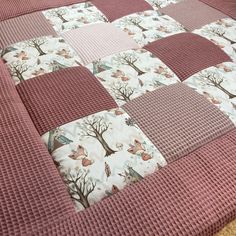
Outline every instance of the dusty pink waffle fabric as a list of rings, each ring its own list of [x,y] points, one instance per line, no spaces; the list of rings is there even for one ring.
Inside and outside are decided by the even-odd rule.
[[[159,171],[139,183],[129,187],[114,196],[104,200],[85,211],[76,214],[57,171],[29,117],[19,98],[5,66],[0,61],[0,81],[1,111],[0,148],[1,152],[0,159],[1,168],[0,177],[0,186],[1,190],[0,199],[0,235],[117,235],[157,235],[164,236],[183,235],[208,236],[213,234],[236,217],[236,175],[235,171],[236,165],[235,159],[236,147],[236,130],[215,141]]]
[[[202,26],[206,25],[223,18],[227,18],[227,15],[226,15],[219,11],[197,0],[185,0],[175,4],[171,4],[168,6],[161,9],[159,10],[163,13],[170,16],[174,19],[180,23],[188,30],[192,31],[195,29],[201,28]]]
[[[46,19],[41,12],[36,12],[31,14],[25,15],[4,21],[0,22],[0,30],[1,34],[0,41],[0,48],[3,48],[15,43],[43,36],[51,35],[53,36],[57,35],[53,28]]]
[[[214,66],[223,62],[232,61],[230,57],[223,51],[218,47],[210,41],[198,35],[190,33],[181,33],[162,39],[158,40],[145,46],[144,48],[152,53],[160,59],[178,76],[181,81],[183,81],[192,75],[200,71],[209,67]]]
[[[111,23],[101,23],[95,24],[90,25],[77,29],[68,31],[62,34],[62,36],[66,41],[66,42],[70,44],[78,54],[82,60],[84,64],[87,64],[104,57],[112,54],[131,49],[135,49],[139,48],[138,44],[130,37],[126,33],[112,25]]]
[[[40,227],[54,221],[55,222],[62,217],[74,212],[74,208],[71,201],[64,184],[47,150],[35,128],[19,96],[16,91],[15,87],[6,67],[0,60],[0,146],[0,211],[0,235],[25,235],[22,231],[33,230],[35,223]]]
[[[181,236],[212,236],[226,224],[236,218],[236,171],[235,173],[236,164],[235,155],[236,151],[236,129],[225,136],[218,139],[187,156],[148,177],[143,181],[129,187],[112,197],[106,199],[83,212],[66,217],[61,221],[37,230],[35,226],[35,235],[99,235],[108,236],[112,235],[116,236],[123,235],[123,236],[136,235],[140,236],[147,235],[170,236],[176,235]]]
[[[235,128],[234,124],[217,108],[207,100],[192,89],[181,83],[171,85],[146,94],[127,103],[123,107],[152,142],[160,151],[167,160],[168,162],[179,159],[205,144]]]
[[[41,135],[55,128],[72,121],[101,111],[117,107],[117,105],[113,99],[92,73],[86,68],[81,66],[79,67],[74,67],[46,74],[30,80],[25,81],[16,86],[19,94],[32,120],[40,135]]]
[[[236,19],[236,1],[234,0],[200,0],[200,1],[205,3],[212,7],[213,7],[221,11],[231,17],[235,19]]]
[[[134,0],[130,1],[124,0],[92,0],[92,3],[101,11],[102,11],[105,16],[111,21],[113,21],[124,16],[134,13],[138,12],[142,12],[148,10],[153,10],[152,6],[149,4],[144,0]]]
[[[51,8],[69,5],[72,4],[82,2],[86,2],[86,0],[24,0],[19,3],[19,0],[1,0],[0,5],[0,21],[1,21],[18,16],[25,14],[28,14],[36,11],[45,10]]]

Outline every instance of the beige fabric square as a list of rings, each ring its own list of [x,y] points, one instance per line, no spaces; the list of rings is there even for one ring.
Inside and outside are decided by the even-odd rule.
[[[77,52],[82,59],[82,61],[86,64],[112,54],[131,49],[135,49],[139,48],[138,44],[124,32],[118,29],[110,23],[98,23],[100,24],[95,24],[87,26],[77,29],[66,32],[61,35]]]

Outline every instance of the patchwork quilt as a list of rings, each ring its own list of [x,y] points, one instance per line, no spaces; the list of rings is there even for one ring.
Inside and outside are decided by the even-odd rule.
[[[27,0],[21,5],[15,0],[2,0],[0,8],[0,99],[2,108],[0,129],[1,171],[1,220],[0,235],[187,235],[213,235],[236,218],[236,5],[235,0],[94,0],[88,1],[74,0],[66,1],[62,0],[46,1]],[[236,230],[229,235],[236,235]]]

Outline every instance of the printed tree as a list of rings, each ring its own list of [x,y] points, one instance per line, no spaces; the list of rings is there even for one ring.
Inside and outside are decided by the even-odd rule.
[[[123,22],[124,24],[133,25],[139,28],[143,32],[147,31],[149,29],[147,29],[142,26],[141,25],[142,19],[138,17],[128,17],[124,19]]]
[[[158,0],[152,0],[151,2],[153,3],[151,4],[157,8],[161,8],[162,2],[161,2]]]
[[[234,41],[225,36],[225,32],[226,33],[222,28],[211,28],[209,31],[215,35],[220,37],[228,41],[232,44],[236,43],[236,41]]]
[[[114,94],[116,98],[116,99],[127,102],[131,100],[131,97],[134,93],[134,89],[130,87],[129,88],[127,82],[126,84],[122,83],[116,83],[111,86],[111,89]]]
[[[64,15],[66,15],[66,10],[64,9],[54,9],[56,10],[51,10],[50,12],[51,16],[53,16],[57,17],[64,23],[70,22],[64,18]]]
[[[230,99],[235,98],[236,96],[236,94],[233,94],[223,87],[222,84],[224,82],[224,78],[219,75],[218,75],[215,73],[209,73],[207,74],[202,74],[200,75],[203,80],[207,82],[207,85],[216,87],[217,88],[223,92],[230,97],[228,98]]]
[[[35,38],[37,39],[33,39],[27,42],[26,41],[26,46],[34,48],[38,51],[39,55],[39,56],[46,55],[46,53],[42,50],[41,46],[46,43],[45,39],[41,38]]]
[[[24,77],[23,76],[24,72],[25,72],[29,69],[28,66],[24,65],[25,64],[19,61],[12,63],[10,66],[11,75],[17,77],[20,81],[20,82],[24,81]]]
[[[65,181],[68,187],[68,189],[72,199],[81,204],[84,208],[88,208],[90,205],[88,199],[89,195],[93,192],[96,186],[96,182],[95,184],[91,179],[87,177],[88,173],[88,171],[84,173],[81,173],[79,170],[76,174],[72,174],[69,172],[65,173],[64,176]]]
[[[95,116],[90,119],[89,118],[85,119],[81,125],[79,123],[80,128],[84,131],[82,134],[84,136],[92,137],[93,138],[100,142],[106,153],[105,152],[105,156],[109,156],[115,153],[117,151],[112,150],[109,146],[107,142],[105,140],[103,136],[106,131],[108,130],[109,126],[109,124],[101,117],[95,117]]]
[[[138,76],[145,74],[147,72],[142,71],[141,69],[137,67],[135,63],[138,61],[138,57],[133,53],[121,53],[123,54],[119,54],[116,58],[113,58],[120,64],[127,65],[134,69],[138,74]]]

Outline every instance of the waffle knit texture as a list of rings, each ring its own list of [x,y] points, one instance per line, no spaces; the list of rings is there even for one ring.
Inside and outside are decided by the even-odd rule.
[[[200,1],[205,3],[212,7],[213,7],[221,11],[227,15],[235,19],[236,19],[236,1],[234,0],[223,0],[225,1],[219,0],[200,0]]]
[[[138,12],[142,12],[148,10],[153,10],[152,6],[143,0],[132,0],[132,2],[125,0],[93,0],[92,3],[107,17],[109,21],[113,21],[124,16],[134,13]]]
[[[125,33],[109,23],[98,23],[100,24],[95,24],[87,26],[77,29],[66,32],[61,35],[75,50],[79,54],[85,65],[93,61],[112,54],[131,49],[134,49],[139,47],[133,39],[132,39]]]
[[[47,0],[24,0],[20,4],[18,0],[1,0],[0,15],[0,21],[6,20],[15,17],[25,14],[28,14],[36,11],[45,10],[51,8],[69,5],[81,2],[85,2],[87,0],[55,0],[51,1]]]
[[[162,39],[158,40],[145,46],[145,49],[151,52],[160,59],[178,76],[181,81],[183,81],[194,74],[200,71],[209,67],[214,66],[223,62],[232,61],[230,57],[223,51],[218,47],[210,41],[198,35],[190,33],[181,33]]]
[[[40,226],[44,225],[74,212],[73,206],[64,184],[53,162],[44,145],[15,89],[13,82],[5,66],[0,60],[0,104],[1,108],[0,113],[0,148],[1,152],[0,159],[0,164],[1,168],[0,175],[0,184],[1,188],[0,201],[0,235],[25,235],[21,230],[33,230],[35,222]]]
[[[53,28],[48,22],[41,12],[37,12],[30,14],[21,16],[1,22],[0,23],[0,30],[1,34],[0,41],[0,48],[3,48],[15,43],[43,36],[51,35],[56,37],[56,33]]]
[[[41,135],[51,130],[64,124],[83,117],[99,112],[99,111],[111,109],[117,107],[117,105],[113,99],[96,78],[87,68],[81,66],[79,67],[74,67],[46,74],[30,80],[25,81],[17,85],[17,90],[32,120],[40,135]]]
[[[212,235],[236,217],[236,205],[235,176],[236,130],[212,142],[193,153],[171,164],[140,182],[125,189],[119,193],[96,204],[87,210],[76,214],[71,205],[71,201],[66,193],[64,185],[54,165],[30,119],[16,91],[5,66],[1,62],[0,75],[1,85],[0,89],[1,101],[1,120],[0,139],[6,141],[0,142],[1,154],[1,175],[0,182],[1,186],[0,205],[2,210],[0,214],[0,235],[117,235],[145,235],[143,234],[168,236],[179,235],[196,235],[207,236]]]
[[[236,129],[230,133],[212,142],[189,155],[184,157],[178,161],[171,164],[140,182],[127,188],[115,195],[102,201],[101,204],[97,204],[80,214],[74,214],[58,223],[52,223],[50,226],[40,229],[34,235],[121,235],[127,236],[132,235],[147,235],[170,236],[176,235],[180,236],[187,235],[208,236],[213,235],[217,232],[226,224],[236,218],[236,191],[235,187],[236,181],[236,175],[235,171],[236,165],[235,159],[236,147]]]
[[[227,15],[226,15],[219,11],[197,0],[185,0],[175,4],[171,4],[168,6],[161,9],[159,10],[164,14],[168,15],[180,23],[188,30],[192,31],[192,30],[200,28],[205,25],[213,22],[223,18],[227,18]]]
[[[137,124],[152,142],[161,152],[168,162],[172,161],[184,156],[205,144],[233,129],[234,127],[233,123],[217,108],[208,101],[202,96],[197,93],[190,88],[183,84],[179,83],[165,87],[149,93],[133,100],[123,106],[127,113],[134,119]]]

